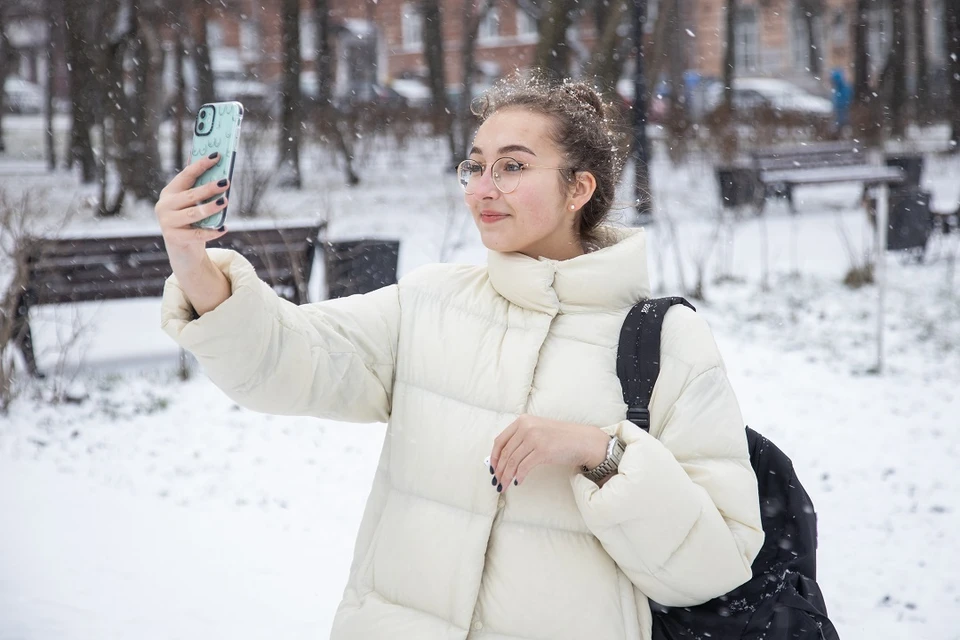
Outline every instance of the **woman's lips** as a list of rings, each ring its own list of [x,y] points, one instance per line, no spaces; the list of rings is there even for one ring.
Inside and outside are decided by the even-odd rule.
[[[485,223],[494,223],[501,220],[505,219],[509,215],[491,211],[483,211],[480,215],[481,221]]]

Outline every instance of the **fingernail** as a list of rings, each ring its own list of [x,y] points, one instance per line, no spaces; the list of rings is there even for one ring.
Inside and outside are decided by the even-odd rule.
[[[208,156],[208,159],[212,159],[216,158],[219,154],[219,153],[215,151]]]
[[[227,186],[228,180],[226,179],[221,179],[217,184],[218,187],[223,187]]]
[[[498,484],[497,487],[497,491],[498,493],[502,492],[503,489],[502,484]]]
[[[513,482],[514,486],[518,486],[518,483],[517,479],[514,479]]]
[[[217,230],[217,231],[221,232],[225,231],[225,226],[220,226]]]
[[[223,205],[225,201],[224,198],[220,197],[216,202],[217,207],[218,206],[222,206]]]
[[[491,465],[490,464],[489,470],[491,474],[494,474],[495,471],[493,466]]]
[[[492,479],[492,486],[496,486],[498,483],[498,481],[496,477],[494,476]]]

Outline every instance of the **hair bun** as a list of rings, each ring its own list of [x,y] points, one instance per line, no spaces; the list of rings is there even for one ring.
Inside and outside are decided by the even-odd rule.
[[[583,82],[567,80],[562,83],[562,89],[585,106],[590,108],[601,118],[606,117],[606,104],[598,91],[593,87]]]

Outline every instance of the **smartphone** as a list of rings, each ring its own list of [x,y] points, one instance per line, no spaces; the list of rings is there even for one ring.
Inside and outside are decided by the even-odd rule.
[[[244,110],[240,102],[231,102],[209,103],[201,106],[197,114],[194,130],[191,162],[215,152],[220,153],[217,164],[205,171],[195,183],[196,187],[227,178],[231,182],[226,194],[228,199],[233,186],[233,176],[239,142],[240,131]],[[194,223],[194,227],[216,229],[223,225],[226,219],[228,207],[209,217]],[[217,195],[200,204],[215,200],[221,196]]]

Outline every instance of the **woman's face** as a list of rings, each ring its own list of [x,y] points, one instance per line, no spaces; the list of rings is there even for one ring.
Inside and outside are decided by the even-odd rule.
[[[543,257],[560,260],[581,255],[584,251],[574,228],[577,213],[593,192],[593,175],[578,172],[576,184],[569,184],[558,170],[538,167],[569,167],[567,160],[548,135],[552,121],[548,116],[518,108],[505,108],[490,117],[480,126],[469,157],[484,166],[483,175],[475,178],[465,199],[486,248],[501,252],[519,252],[535,258]],[[534,165],[523,168],[519,185],[510,193],[502,193],[493,182],[491,165],[502,156],[509,156],[521,163]]]

